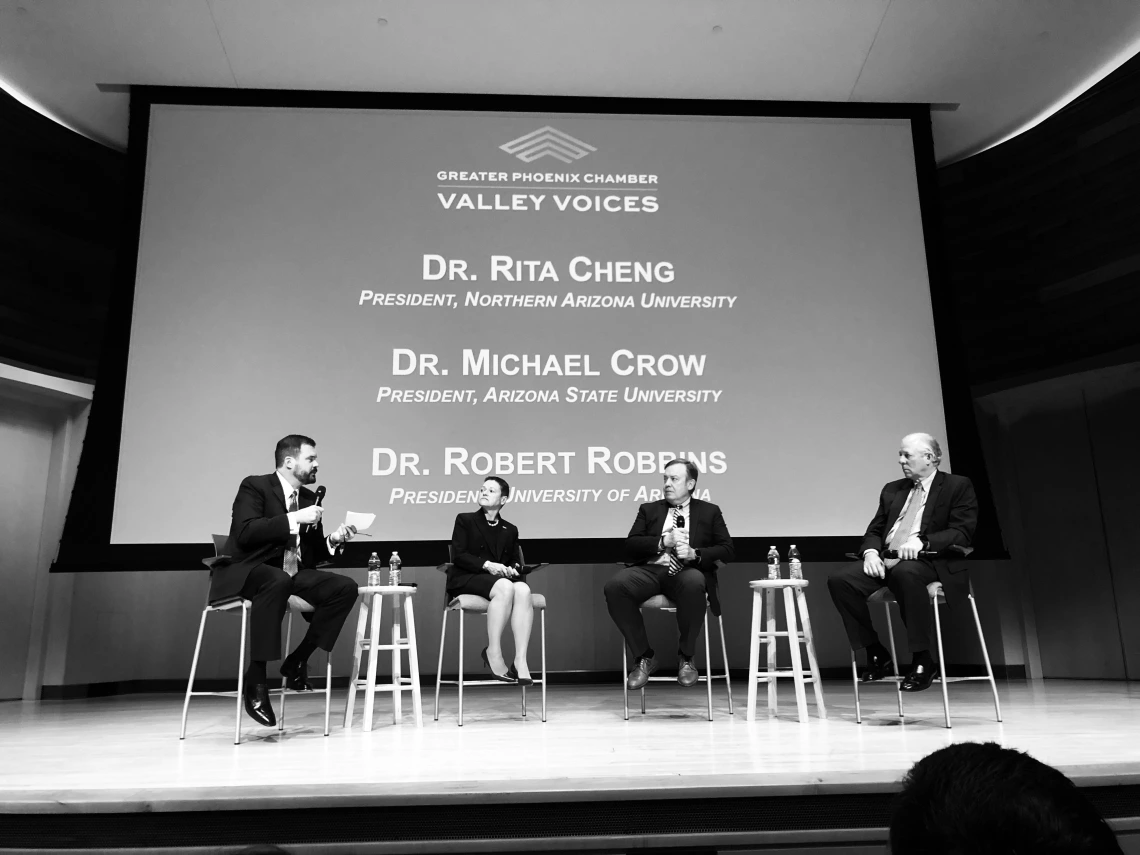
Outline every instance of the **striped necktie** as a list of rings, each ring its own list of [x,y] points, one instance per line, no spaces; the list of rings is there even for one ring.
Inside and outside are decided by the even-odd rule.
[[[684,524],[684,518],[681,509],[676,507],[672,509],[673,517],[673,528],[675,532],[679,529],[683,530]],[[684,566],[672,551],[668,552],[670,571],[674,573],[680,571]]]

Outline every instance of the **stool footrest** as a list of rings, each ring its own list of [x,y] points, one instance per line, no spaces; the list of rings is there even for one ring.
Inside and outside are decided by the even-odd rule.
[[[769,678],[788,677],[795,677],[798,675],[804,678],[804,682],[813,682],[813,678],[810,671],[779,670],[770,672],[760,672],[757,678],[757,682],[766,682]]]
[[[786,631],[765,632],[758,632],[757,637],[761,639],[768,639],[785,638],[789,637],[789,633]],[[799,631],[794,635],[801,640],[806,640],[805,634],[801,631]]]

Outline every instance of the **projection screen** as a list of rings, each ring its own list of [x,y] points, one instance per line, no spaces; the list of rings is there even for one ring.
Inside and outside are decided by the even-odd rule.
[[[515,488],[504,514],[529,538],[624,538],[639,502],[659,498],[662,462],[677,456],[693,459],[701,471],[696,494],[720,505],[734,537],[847,536],[863,532],[881,484],[897,476],[897,441],[910,430],[946,433],[910,120],[904,119],[489,112],[154,104],[149,111],[141,223],[111,534],[111,544],[197,543],[228,527],[231,501],[242,476],[272,471],[274,442],[293,431],[316,438],[327,519],[339,523],[347,511],[376,513],[372,534],[379,540],[443,540],[487,473],[501,475]]]

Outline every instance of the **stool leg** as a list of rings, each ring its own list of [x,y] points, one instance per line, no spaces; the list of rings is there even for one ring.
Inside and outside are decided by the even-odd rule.
[[[203,609],[190,673],[185,698],[179,739],[185,739],[189,703],[192,695],[192,689],[194,682],[206,620],[209,613],[209,607]]]
[[[278,728],[279,732],[284,731],[286,705],[287,687],[287,679],[283,674],[282,677],[280,699],[281,700],[280,711],[278,718]],[[284,648],[287,656],[290,649],[291,639],[291,630],[293,615],[293,610],[287,607],[286,624],[286,638]]]
[[[234,745],[240,744],[243,704],[244,674],[245,651],[248,638],[248,622],[250,603],[244,600],[242,606],[241,631],[239,645],[239,661]]]
[[[463,694],[464,672],[464,633],[465,614],[462,608],[459,611],[459,653],[458,676],[458,726],[462,728],[463,722]]]
[[[629,717],[628,690],[628,661],[626,645],[623,638],[622,645],[623,658],[622,673],[622,678],[624,709],[624,720],[628,721]]]
[[[526,686],[520,686],[521,692],[520,691],[521,699],[521,715],[524,719],[526,716]]]
[[[948,687],[946,671],[946,664],[944,658],[939,608],[936,598],[931,601],[935,614],[936,637],[938,648],[938,663],[941,673],[940,683],[943,697],[945,725],[948,730],[952,727],[949,713],[948,694]]]
[[[727,655],[726,643],[723,626],[723,616],[717,615],[718,622],[720,642],[722,650],[722,661],[725,673],[724,675],[728,699],[729,715],[734,714],[730,672]]]
[[[762,614],[762,598],[763,594],[761,590],[753,590],[753,597],[750,642],[746,718],[749,722],[755,720],[755,715],[757,695],[757,683],[759,675],[759,650]]]
[[[857,724],[861,724],[861,715],[859,691],[859,678],[857,669],[856,652],[853,648],[851,651],[851,661],[853,688],[855,701],[856,719]]]
[[[369,599],[366,595],[361,597],[359,602],[357,627],[354,640],[354,648],[353,663],[349,683],[344,722],[344,728],[349,729],[352,723],[352,719],[359,679],[359,671],[361,662],[364,636],[366,630],[369,614]]]
[[[443,611],[441,623],[441,631],[437,669],[437,674],[435,694],[434,716],[434,720],[438,722],[439,716],[439,701],[440,695],[446,631],[449,610],[445,607]]]
[[[364,712],[363,731],[371,732],[373,725],[373,717],[379,637],[379,633],[382,617],[383,595],[375,592],[372,596],[372,605],[370,611],[369,639],[370,643],[367,667],[364,706]]]
[[[708,608],[706,607],[704,618],[704,641],[705,653],[706,675],[705,680],[707,692],[707,704],[708,720],[713,721],[712,698],[712,666],[710,650],[708,619]]]
[[[793,595],[792,588],[784,588],[784,600],[786,620],[796,696],[799,721],[802,723],[807,721],[807,705],[802,663]]]
[[[328,737],[330,730],[331,700],[332,679],[331,650],[326,653],[326,677],[325,700],[325,711],[324,736]]]
[[[814,643],[805,591],[798,587],[795,591],[795,598],[799,613],[813,684],[814,695],[818,713],[821,719],[827,719],[818,664],[814,647]]]
[[[393,724],[400,724],[402,717],[402,665],[400,651],[400,646],[402,634],[401,618],[400,614],[402,602],[404,595],[400,593],[392,594],[391,655],[391,672],[392,692]]]
[[[767,672],[768,712],[770,716],[777,714],[777,679],[776,675],[777,665],[777,639],[776,635],[777,629],[775,606],[775,589],[766,589],[765,594],[765,606],[767,613],[766,631],[767,657]]]
[[[413,712],[417,727],[423,727],[422,712],[422,702],[420,686],[420,677],[418,661],[418,653],[415,630],[413,596],[407,594],[404,599],[404,606],[408,647],[409,669],[411,680],[411,689],[413,705]]]
[[[545,608],[540,611],[541,649],[542,685],[541,710],[541,721],[546,722],[547,673],[546,656]]]
[[[975,599],[971,590],[969,597],[977,630],[979,642],[982,650],[988,677],[994,700],[996,720],[1001,723],[1002,719],[999,699],[992,667],[984,637]],[[944,681],[946,676],[943,672]]]
[[[899,678],[899,661],[896,649],[891,610],[889,601],[883,604],[886,615],[894,676]],[[895,684],[899,718],[904,717],[903,702],[903,698],[901,690],[901,682],[896,679]]]

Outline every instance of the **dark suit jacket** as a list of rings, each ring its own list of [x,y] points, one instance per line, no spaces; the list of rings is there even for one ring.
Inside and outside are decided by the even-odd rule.
[[[700,552],[699,569],[706,574],[706,588],[714,616],[721,613],[716,575],[718,562],[729,563],[734,559],[734,547],[720,508],[714,504],[691,498],[685,527],[689,530],[689,545]],[[625,557],[627,564],[642,564],[653,560],[658,554],[657,546],[666,518],[672,507],[666,499],[641,505],[626,540]]]
[[[919,530],[919,536],[928,541],[930,551],[942,552],[955,545],[966,547],[971,546],[977,523],[978,503],[972,483],[968,477],[937,471],[931,483]],[[913,487],[913,482],[904,478],[886,484],[881,492],[877,511],[867,529],[859,553],[869,549],[884,550],[886,535],[900,515],[908,494]],[[969,588],[965,561],[938,557],[930,562],[934,567],[948,599],[964,597]]]
[[[502,548],[495,551],[488,542],[491,530],[481,509],[473,512],[457,514],[451,540],[452,566],[448,569],[446,586],[449,591],[459,589],[474,575],[485,575],[489,572],[483,569],[483,564],[488,561],[510,565],[519,562],[518,528],[500,516],[498,528],[502,528]]]
[[[223,558],[213,564],[209,599],[213,602],[237,595],[241,590],[251,569],[260,564],[281,568],[285,549],[291,543],[285,496],[279,477],[274,472],[267,475],[247,476],[241,483],[233,503],[231,527]],[[301,567],[311,569],[330,560],[322,524],[302,529],[300,535]],[[299,487],[298,506],[304,508],[315,503],[315,494],[306,487]]]

